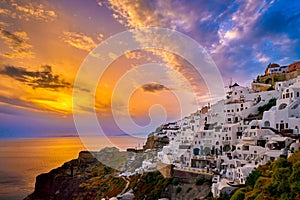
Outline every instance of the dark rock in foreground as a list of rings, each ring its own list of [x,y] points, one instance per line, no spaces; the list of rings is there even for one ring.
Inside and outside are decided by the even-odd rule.
[[[104,198],[107,199],[123,195],[123,199],[129,196],[134,199],[143,199],[150,200],[163,198],[170,199],[201,199],[206,198],[210,190],[210,184],[204,184],[200,186],[195,184],[196,177],[187,180],[179,177],[174,177],[170,172],[170,168],[167,167],[163,170],[134,175],[129,177],[119,177],[120,172],[100,163],[95,157],[100,157],[109,158],[111,162],[119,164],[121,166],[125,164],[123,162],[127,156],[132,157],[132,153],[120,152],[115,148],[106,148],[98,152],[91,153],[87,151],[83,151],[79,153],[79,157],[66,163],[60,167],[52,170],[48,173],[37,175],[34,192],[24,199],[27,200],[81,200],[100,199]],[[136,158],[141,157],[137,153]],[[167,173],[169,178],[165,178]]]

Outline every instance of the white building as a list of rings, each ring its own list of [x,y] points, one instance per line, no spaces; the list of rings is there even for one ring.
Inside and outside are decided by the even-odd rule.
[[[290,83],[288,87],[284,88],[278,84],[278,88],[281,92],[280,96],[276,102],[276,106],[272,107],[269,111],[264,112],[263,117],[263,122],[265,127],[271,127],[279,131],[283,131],[294,134],[299,134],[300,122],[300,105],[299,107],[300,101],[300,76],[295,81],[295,83]]]

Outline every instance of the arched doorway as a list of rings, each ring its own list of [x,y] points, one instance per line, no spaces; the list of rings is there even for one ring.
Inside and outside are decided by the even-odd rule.
[[[265,121],[264,123],[264,127],[270,127],[270,122],[269,121]]]

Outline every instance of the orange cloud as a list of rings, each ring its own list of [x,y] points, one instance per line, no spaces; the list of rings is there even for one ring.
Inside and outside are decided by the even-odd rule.
[[[63,31],[63,38],[62,36],[63,41],[71,46],[72,46],[78,49],[86,51],[90,51],[94,48],[95,48],[97,44],[94,41],[91,37],[87,36],[82,33],[73,32],[69,32],[65,31],[64,33]]]
[[[26,5],[21,5],[15,2],[14,1],[11,5],[15,8],[15,10],[19,12],[18,17],[20,18],[24,18],[27,20],[29,20],[29,18],[33,18],[38,20],[49,21],[50,21],[54,20],[57,16],[56,12],[53,10],[46,10],[42,4],[36,4],[30,3]]]
[[[12,52],[2,52],[2,56],[9,58],[30,58],[34,57],[34,53],[32,51],[32,44],[31,46],[28,42],[29,38],[26,32],[11,32],[0,28],[0,38],[4,40],[8,47]]]

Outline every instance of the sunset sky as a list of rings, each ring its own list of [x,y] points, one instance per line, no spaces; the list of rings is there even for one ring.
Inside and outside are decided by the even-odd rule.
[[[249,85],[256,76],[263,73],[266,66],[271,62],[287,65],[300,59],[300,1],[273,1],[269,0],[235,1],[148,0],[110,0],[106,1],[94,0],[72,0],[32,1],[0,0],[0,133],[0,137],[30,137],[76,135],[72,112],[72,92],[76,75],[83,61],[94,48],[103,41],[118,33],[135,28],[152,27],[168,28],[185,34],[199,43],[213,59],[221,74],[225,85],[229,83],[230,79],[242,85]],[[192,69],[187,61],[169,52],[145,50],[132,52],[117,58],[101,78],[95,96],[95,107],[100,123],[109,135],[123,134],[112,119],[111,102],[121,103],[122,96],[112,94],[117,83],[125,73],[136,66],[151,62],[168,65],[187,79],[197,94],[200,107],[207,104],[209,96],[206,85],[195,77]],[[142,126],[149,123],[148,109],[154,104],[162,104],[168,114],[168,120],[174,120],[178,118],[180,110],[171,88],[162,84],[149,82],[136,90],[129,100],[128,108],[132,117],[136,123]],[[177,77],[167,69],[163,67],[146,73],[148,77],[154,77],[160,75],[164,79]],[[190,100],[187,104],[192,106],[194,101]],[[83,113],[90,110],[82,109]]]

